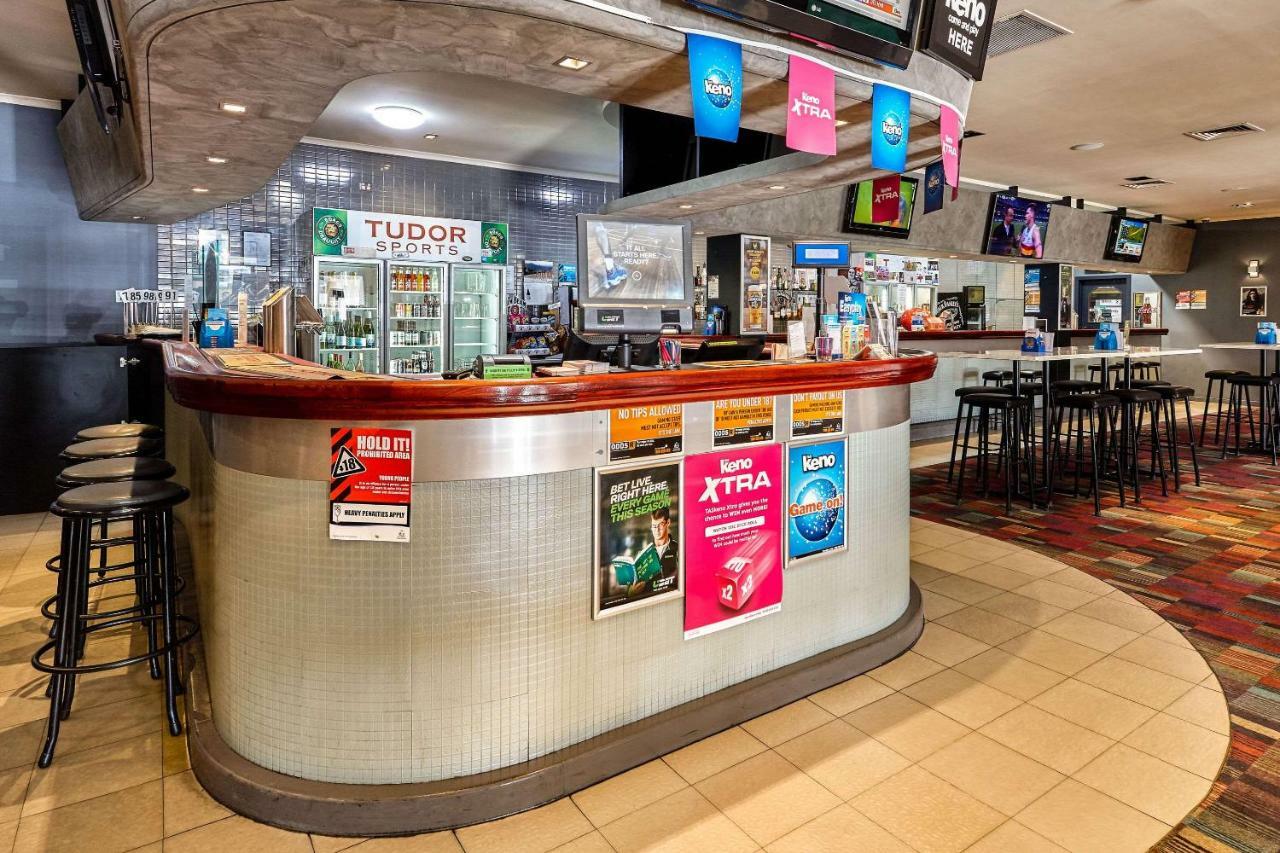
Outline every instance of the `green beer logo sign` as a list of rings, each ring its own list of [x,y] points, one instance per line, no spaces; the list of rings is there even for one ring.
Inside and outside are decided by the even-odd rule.
[[[313,249],[316,254],[341,254],[341,250],[347,241],[347,226],[345,211],[317,209],[314,214],[313,229]]]
[[[481,258],[482,262],[487,263],[505,264],[507,255],[507,242],[508,238],[507,225],[503,223],[483,223],[481,235],[482,243]]]

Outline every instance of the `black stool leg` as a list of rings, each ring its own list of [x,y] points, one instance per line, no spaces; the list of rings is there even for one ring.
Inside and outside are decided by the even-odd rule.
[[[955,501],[958,505],[962,499],[963,491],[963,487],[967,463],[972,423],[973,407],[969,406],[965,419],[964,442],[962,449],[956,491]]]
[[[158,598],[155,555],[148,539],[145,521],[140,514],[136,514],[131,521],[133,528],[134,570],[136,577],[135,584],[139,603],[142,608],[142,614],[148,617],[154,616]],[[154,618],[148,618],[143,622],[147,635],[147,653],[154,655],[157,647],[156,624]],[[153,656],[148,661],[150,675],[153,680],[158,680],[162,674],[158,658]]]
[[[158,527],[158,539],[151,540],[158,543],[158,556],[162,562],[160,579],[163,613],[163,634],[164,646],[167,650],[165,654],[165,673],[166,707],[171,735],[176,736],[182,732],[182,726],[179,718],[176,699],[180,680],[179,671],[179,650],[177,646],[175,582],[176,551],[173,536],[172,511],[167,509],[147,514],[150,522]]]
[[[1098,450],[1098,435],[1094,411],[1090,409],[1089,413],[1090,447],[1091,473],[1091,483],[1093,491],[1094,509],[1095,516],[1101,516],[1100,495],[1099,461]]]
[[[1175,491],[1180,492],[1181,481],[1180,462],[1180,457],[1178,445],[1178,430],[1176,420],[1176,401],[1172,397],[1160,401],[1161,414],[1163,421],[1166,447],[1169,455],[1171,469],[1174,477]]]
[[[1200,472],[1198,462],[1193,420],[1189,397],[1185,397],[1184,401],[1185,415],[1188,428],[1190,453],[1195,477],[1195,484],[1200,487],[1201,483]]]
[[[79,604],[80,599],[76,578],[79,574],[88,575],[91,523],[85,519],[63,518],[64,538],[69,547],[61,553],[58,583],[59,615],[54,653],[55,667],[70,667],[75,664],[77,647],[76,627],[80,621]],[[50,675],[52,687],[45,740],[37,764],[42,768],[48,767],[53,758],[61,723],[69,709],[75,675],[68,673],[54,673]]]
[[[948,484],[952,483],[957,453],[957,446],[959,441],[961,424],[960,423],[963,415],[964,403],[963,397],[958,401],[956,420],[953,436],[953,444],[951,450],[947,481]]]

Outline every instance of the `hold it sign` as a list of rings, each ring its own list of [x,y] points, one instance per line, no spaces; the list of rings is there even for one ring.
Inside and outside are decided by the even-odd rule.
[[[408,542],[410,538],[410,512],[413,470],[413,434],[410,429],[331,428],[331,449],[329,467],[330,539],[340,540]]]
[[[922,30],[921,49],[926,53],[948,64],[975,80],[982,80],[990,36],[995,21],[996,0],[932,0],[928,18]]]

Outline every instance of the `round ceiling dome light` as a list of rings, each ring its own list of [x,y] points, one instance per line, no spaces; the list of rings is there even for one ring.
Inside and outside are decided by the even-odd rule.
[[[377,122],[388,128],[403,130],[415,128],[422,124],[426,119],[426,115],[421,111],[412,107],[397,105],[384,105],[373,108],[372,115]]]
[[[1106,143],[1098,142],[1088,142],[1070,146],[1072,151],[1095,151],[1103,148]]]

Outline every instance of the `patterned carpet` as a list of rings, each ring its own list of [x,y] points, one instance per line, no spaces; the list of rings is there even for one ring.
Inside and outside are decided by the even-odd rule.
[[[1161,498],[1158,483],[1143,488],[1144,506],[1120,509],[1115,494],[1104,491],[1103,518],[1092,515],[1092,500],[1060,499],[1050,514],[1015,503],[1011,516],[1004,516],[1003,496],[982,500],[969,497],[957,508],[944,464],[913,471],[913,514],[935,521],[972,529],[1038,550],[1124,589],[1170,621],[1203,654],[1220,680],[1231,710],[1231,743],[1228,759],[1207,800],[1157,848],[1168,851],[1280,851],[1280,471],[1256,456],[1220,461],[1212,450],[1202,461],[1202,487],[1185,478],[1181,493]]]

